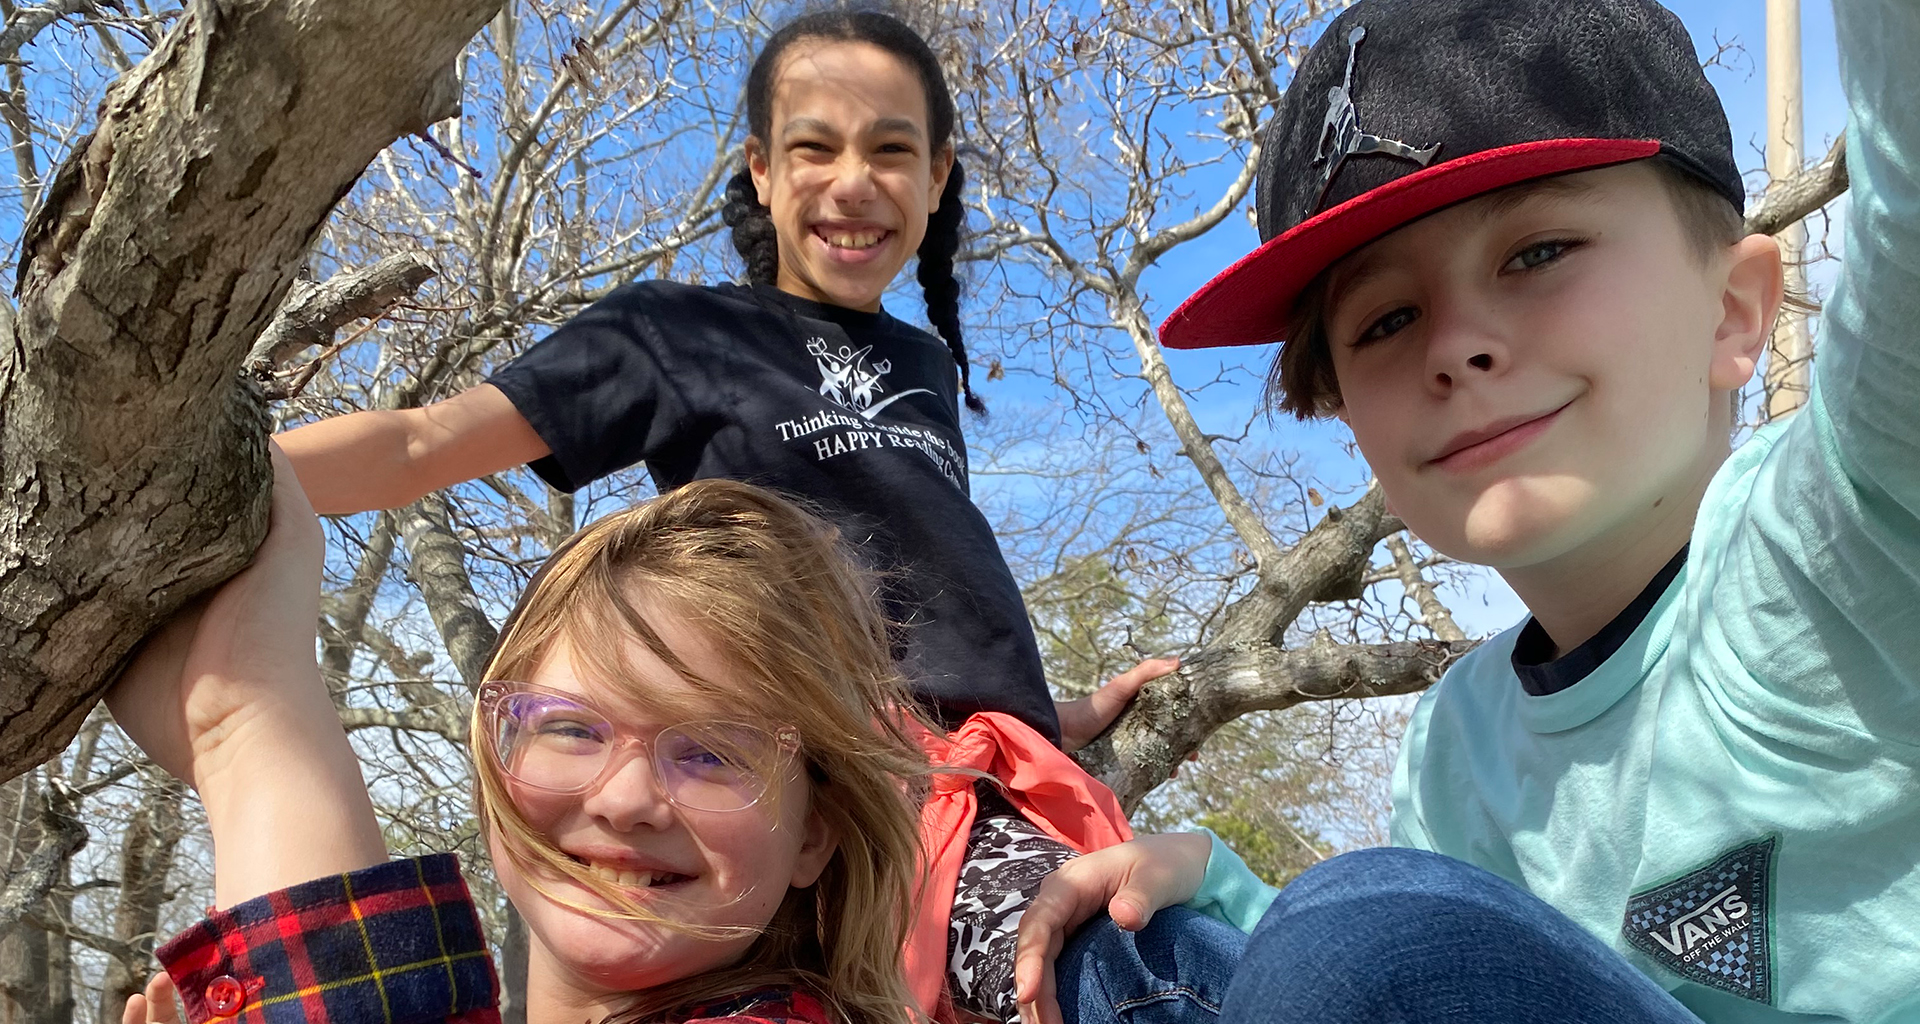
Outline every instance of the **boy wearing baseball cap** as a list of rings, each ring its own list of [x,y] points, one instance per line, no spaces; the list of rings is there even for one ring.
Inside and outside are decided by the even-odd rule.
[[[1462,1019],[1521,1019],[1488,993],[1529,993],[1625,991],[1593,980],[1629,964],[1705,1021],[1920,1021],[1920,102],[1920,0],[1833,0],[1851,119],[1847,158],[1852,184],[1842,279],[1831,300],[1806,408],[1732,448],[1737,394],[1752,376],[1784,297],[1777,244],[1742,230],[1744,193],[1725,116],[1679,20],[1650,0],[1360,0],[1335,19],[1299,67],[1265,139],[1256,200],[1263,245],[1198,291],[1161,328],[1169,348],[1280,342],[1271,389],[1285,411],[1346,420],[1395,513],[1438,552],[1498,569],[1533,614],[1460,660],[1418,704],[1396,770],[1392,835],[1400,851],[1365,851],[1319,866],[1283,892],[1254,934],[1228,1007],[1317,1020],[1416,1019],[1444,987]],[[1053,896],[1121,893],[1143,908],[1193,895],[1194,872],[1140,872],[1141,854],[1119,849],[1064,868]],[[1200,901],[1255,915],[1272,893],[1221,897],[1225,858],[1216,843]],[[1659,999],[1628,1010],[1563,1009],[1541,1019],[1664,1019]],[[1379,980],[1419,962],[1425,981]],[[1056,908],[1036,903],[1034,931]]]

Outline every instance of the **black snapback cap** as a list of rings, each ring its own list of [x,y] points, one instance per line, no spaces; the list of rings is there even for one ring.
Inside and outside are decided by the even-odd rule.
[[[1335,18],[1299,65],[1278,113],[1265,131],[1255,201],[1262,245],[1198,290],[1160,326],[1160,341],[1173,349],[1281,342],[1297,295],[1324,269],[1356,248],[1437,210],[1522,181],[1658,156],[1693,174],[1742,210],[1746,199],[1725,114],[1679,18],[1652,0],[1360,0]]]

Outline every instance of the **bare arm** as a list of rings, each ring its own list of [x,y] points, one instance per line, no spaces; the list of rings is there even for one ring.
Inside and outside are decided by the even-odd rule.
[[[226,907],[292,884],[383,863],[388,855],[359,766],[313,660],[324,546],[321,531],[285,460],[277,456],[270,532],[250,567],[153,635],[105,699],[124,731],[163,768],[194,786],[204,802],[216,853],[215,896]]]
[[[484,383],[441,402],[415,409],[366,411],[326,419],[277,435],[317,513],[342,514],[403,506],[433,491],[517,466],[550,454],[547,446],[502,391]]]

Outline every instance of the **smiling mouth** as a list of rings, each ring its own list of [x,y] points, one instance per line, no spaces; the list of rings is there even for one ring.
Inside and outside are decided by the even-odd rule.
[[[568,855],[573,860],[587,869],[588,873],[599,879],[624,888],[662,888],[693,880],[691,876],[661,871],[641,871],[621,869],[588,861],[581,858]]]
[[[1546,430],[1572,402],[1535,417],[1496,425],[1493,429],[1474,435],[1469,435],[1450,445],[1444,453],[1430,460],[1427,465],[1454,471],[1474,470],[1498,461],[1526,446]]]
[[[877,229],[867,229],[855,231],[842,231],[816,227],[813,232],[830,247],[854,251],[860,251],[876,247],[892,235],[893,231]]]

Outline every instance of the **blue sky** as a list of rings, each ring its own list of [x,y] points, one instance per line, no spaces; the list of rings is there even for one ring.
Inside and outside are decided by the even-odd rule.
[[[1345,430],[1336,424],[1298,424],[1257,418],[1259,373],[1220,374],[1223,363],[1260,368],[1271,358],[1271,349],[1167,353],[1176,379],[1189,384],[1220,379],[1192,403],[1205,431],[1228,437],[1239,437],[1251,421],[1250,444],[1297,453],[1323,487],[1358,487],[1367,478],[1364,466],[1342,446]],[[1735,48],[1708,73],[1729,112],[1736,150],[1742,166],[1756,172],[1748,180],[1757,190],[1763,183],[1765,42],[1764,3],[1759,0],[1670,0],[1703,54],[1711,54],[1725,45]],[[1176,250],[1148,272],[1144,281],[1149,316],[1157,322],[1216,271],[1254,247],[1258,239],[1245,217],[1238,213],[1208,235]],[[1829,0],[1802,0],[1807,153],[1820,155],[1844,123]],[[1523,612],[1498,579],[1482,573],[1473,584],[1448,595],[1464,627],[1475,633],[1491,632],[1516,620]],[[990,402],[1005,408],[1053,399],[1048,382],[1012,377],[981,388]],[[904,277],[899,300],[889,302],[898,312],[917,319],[917,287]],[[10,206],[0,209],[0,235],[10,242],[18,237],[18,212]],[[1212,194],[1196,174],[1195,204],[1209,200]],[[1827,263],[1815,273],[1816,295],[1823,280],[1830,280],[1833,264]],[[976,285],[991,288],[999,283],[993,275],[976,274]],[[729,72],[715,72],[723,93],[734,79]],[[695,145],[705,153],[711,142],[701,138]]]
[[[1764,185],[1766,29],[1764,3],[1757,0],[1670,0],[1667,5],[1682,17],[1703,57],[1728,44],[1738,48],[1724,57],[1725,65],[1709,67],[1708,75],[1727,109],[1737,156],[1753,190]],[[1807,155],[1821,156],[1845,122],[1829,0],[1802,0],[1802,51]],[[1178,250],[1145,277],[1149,311],[1157,322],[1212,274],[1255,247],[1259,238],[1244,216],[1236,216],[1204,238]],[[1355,484],[1365,479],[1364,467],[1339,444],[1348,435],[1336,424],[1294,424],[1290,419],[1267,426],[1257,421],[1254,439],[1269,431],[1268,444],[1298,450],[1327,481]],[[1448,595],[1462,626],[1475,635],[1497,630],[1518,620],[1525,612],[1496,576],[1476,574],[1476,584]],[[1254,408],[1258,395],[1250,383],[1210,388],[1194,408],[1203,428],[1212,433],[1238,436]],[[1178,381],[1212,380],[1223,359],[1216,352],[1168,352],[1168,363]],[[1227,353],[1226,360],[1260,367],[1272,356],[1265,348]],[[1831,276],[1831,262],[1814,274],[1816,295]]]

